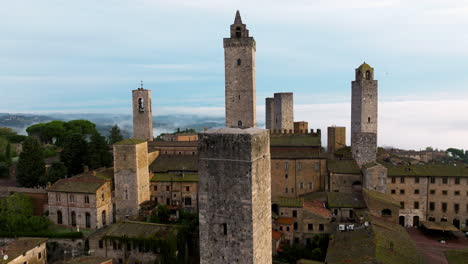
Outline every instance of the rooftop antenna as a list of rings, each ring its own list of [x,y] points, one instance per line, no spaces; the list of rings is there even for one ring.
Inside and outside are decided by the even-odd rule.
[[[143,81],[141,79],[141,84],[140,89],[143,89]]]

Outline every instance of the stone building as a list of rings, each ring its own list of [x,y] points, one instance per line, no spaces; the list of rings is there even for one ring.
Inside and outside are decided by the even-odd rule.
[[[160,154],[175,155],[196,155],[198,151],[197,152],[198,141],[154,141],[152,142],[148,142],[148,148],[150,152],[159,152]]]
[[[268,129],[275,129],[275,109],[274,98],[269,97],[265,99],[265,128]]]
[[[171,209],[179,210],[180,209],[188,211],[197,212],[198,210],[198,156],[190,155],[161,155],[152,163],[150,168],[154,175],[151,180],[151,199],[156,201],[160,204],[166,204]]]
[[[382,165],[378,163],[372,162],[374,163],[369,163],[362,166],[363,178],[363,187],[369,189],[374,190],[385,193],[387,188],[387,168]]]
[[[242,22],[239,11],[237,11],[234,22],[230,27],[230,38],[224,38],[225,64],[225,100],[226,122],[226,127],[236,127],[243,128],[256,127],[256,100],[255,63],[256,43],[253,37],[249,37],[249,31]]]
[[[327,164],[328,172],[328,186],[327,190],[331,192],[352,192],[361,191],[362,187],[362,175],[361,171],[354,160],[329,160]]]
[[[270,171],[269,130],[252,128],[246,129],[223,128],[210,130],[200,135],[199,148],[199,190],[200,250],[201,264],[212,263],[272,264],[272,239]]]
[[[378,102],[378,84],[377,80],[374,80],[374,69],[364,62],[360,67],[355,70],[356,78],[352,83],[352,95],[351,118],[351,144],[353,156],[356,160],[359,166],[376,160],[377,140]]]
[[[278,215],[278,217],[274,222],[274,229],[283,233],[285,242],[290,244],[294,243],[309,244],[316,234],[328,234],[333,231],[332,216],[331,212],[325,207],[325,202],[317,200],[306,200],[303,198],[280,198],[274,205]]]
[[[328,144],[327,145],[327,149],[328,153],[333,154],[338,150],[342,148],[346,147],[346,127],[341,127],[333,126],[327,128],[327,140]]]
[[[138,88],[137,90],[133,90],[132,93],[133,117],[133,137],[136,139],[148,141],[153,141],[153,132],[152,113],[151,90],[147,90],[142,88]]]
[[[99,230],[90,235],[89,240],[89,247],[95,257],[106,258],[112,258],[114,263],[133,263],[146,264],[161,263],[163,257],[167,263],[187,263],[176,261],[185,258],[184,250],[185,246],[177,244],[178,236],[180,234],[179,229],[175,226],[142,222],[122,221]],[[177,251],[181,251],[178,256]]]
[[[308,122],[304,121],[295,121],[294,124],[294,133],[306,133],[307,130],[308,132]]]
[[[183,142],[198,141],[198,134],[194,133],[179,133],[175,134],[166,134],[161,136],[161,139],[164,141],[179,141]]]
[[[54,224],[83,228],[88,228],[97,229],[112,223],[113,217],[112,195],[111,184],[111,180],[104,180],[96,176],[95,172],[88,172],[69,178],[59,180],[55,183],[47,188],[48,194],[48,204],[49,218]]]
[[[9,241],[5,244],[0,246],[1,258],[0,263],[5,264],[43,264],[47,263],[47,251],[46,246],[47,238],[29,238],[23,237],[21,238],[17,238],[11,241]]]
[[[293,93],[275,93],[274,96],[274,129],[279,130],[294,130],[294,121],[293,98]]]
[[[123,220],[133,216],[137,215],[141,204],[146,201],[150,200],[149,181],[150,177],[149,172],[149,158],[147,142],[145,141],[134,139],[127,139],[113,145],[114,159],[114,167],[115,201],[116,211],[115,213],[117,221]]]
[[[455,165],[438,164],[440,165],[429,165],[397,166],[387,165],[388,170],[387,193],[400,203],[401,207],[400,211],[399,220],[400,224],[407,226],[419,226],[420,222],[424,221],[445,222],[451,223],[456,227],[460,229],[468,227],[468,203],[466,198],[468,195],[468,167],[461,165],[453,166]]]

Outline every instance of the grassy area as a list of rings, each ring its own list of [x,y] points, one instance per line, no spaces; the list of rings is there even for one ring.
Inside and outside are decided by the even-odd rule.
[[[447,259],[449,264],[462,264],[467,263],[468,259],[468,249],[464,249],[460,250],[451,250],[445,251],[445,255]]]

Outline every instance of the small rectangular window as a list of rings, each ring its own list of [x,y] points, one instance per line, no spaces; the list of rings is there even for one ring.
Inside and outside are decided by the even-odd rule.
[[[99,248],[103,248],[104,242],[103,240],[99,240]]]
[[[415,189],[414,192],[414,194],[419,194],[419,192],[420,194],[419,189]]]
[[[294,230],[298,230],[298,224],[299,223],[295,222],[293,228],[294,226]]]
[[[447,195],[448,193],[448,191],[447,190],[443,190],[442,193],[443,195]]]
[[[303,183],[301,181],[300,185],[300,189],[303,189]]]
[[[395,194],[396,192],[395,188],[394,190],[393,188],[391,191],[391,194]]]
[[[405,194],[405,190],[403,189],[401,189],[400,192],[400,194]]]
[[[419,202],[415,201],[417,202],[414,202],[414,209],[419,209]]]
[[[298,211],[294,210],[292,212],[293,217],[297,218],[295,217],[297,217],[297,212]]]
[[[189,192],[190,191],[190,187],[188,186],[186,186],[186,191]]]
[[[396,178],[395,177],[391,177],[391,181],[392,183],[396,183]]]
[[[288,170],[289,168],[289,163],[287,162],[285,162],[285,169]]]
[[[415,183],[419,183],[419,177],[415,177]]]
[[[459,196],[460,195],[460,191],[456,191],[455,190],[454,195]]]
[[[457,214],[459,211],[459,204],[454,204],[454,210]]]
[[[319,231],[324,231],[324,225],[323,224],[319,224]]]
[[[460,178],[456,177],[458,178],[455,178],[455,184],[458,184],[456,185],[460,184]]]
[[[434,195],[436,192],[435,190],[430,190],[430,194]]]
[[[300,162],[298,162],[298,170],[301,170],[302,168],[302,163]]]
[[[442,182],[443,184],[447,184],[448,182],[448,178],[444,177],[443,179],[442,177]]]
[[[223,234],[226,235],[227,235],[227,224],[225,223],[223,223]]]
[[[435,203],[434,202],[430,202],[429,207],[430,207],[430,211],[434,211],[435,209]]]
[[[435,177],[431,177],[430,179],[430,183],[435,183]]]
[[[442,203],[442,211],[445,212],[447,211],[447,203]]]
[[[404,202],[400,202],[400,206],[402,210],[403,209],[405,208],[405,203]]]
[[[400,177],[400,183],[405,183],[405,178],[404,177]]]
[[[313,230],[313,224],[308,224],[308,230],[311,231]]]

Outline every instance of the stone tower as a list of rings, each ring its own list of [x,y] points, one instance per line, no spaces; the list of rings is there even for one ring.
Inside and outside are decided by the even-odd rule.
[[[151,91],[141,88],[132,91],[133,117],[133,137],[136,139],[148,141],[153,141],[153,133],[152,112]]]
[[[226,122],[226,127],[237,127],[241,128],[256,127],[256,105],[255,62],[256,43],[253,37],[249,37],[249,32],[246,27],[242,22],[239,11],[237,11],[234,22],[230,28],[230,38],[224,38],[225,62],[225,100]]]
[[[266,129],[273,129],[275,128],[274,117],[274,98],[271,98],[269,97],[265,99],[265,125]]]
[[[346,129],[345,127],[341,127],[331,126],[333,127],[328,127],[328,140],[327,149],[329,154],[333,155],[334,152],[346,146]]]
[[[351,118],[351,143],[353,156],[360,166],[367,163],[372,162],[376,160],[377,146],[377,132],[378,110],[378,85],[377,80],[374,80],[374,69],[366,63],[363,63],[360,67],[355,70],[355,75],[356,79],[352,82],[352,95]]]
[[[285,129],[289,131],[294,129],[294,125],[293,102],[293,93],[274,93],[274,103],[275,111],[274,109],[275,118],[274,123],[275,121],[275,129],[284,131]]]
[[[268,130],[253,128],[244,129],[230,128],[208,130],[201,134],[198,147],[199,153],[199,209],[200,231],[200,264],[224,263],[229,264],[272,264],[271,190],[269,135]]]
[[[352,108],[351,117],[352,121],[351,128],[351,133],[354,134],[359,132],[372,133],[377,134],[378,100],[378,85],[377,80],[374,80],[374,69],[366,63],[363,63],[360,67],[355,70],[356,80],[352,82]]]
[[[140,203],[150,200],[148,153],[147,141],[132,139],[127,139],[113,145],[114,161],[115,208],[115,212],[117,221],[124,220],[129,217],[137,215],[140,207]]]

